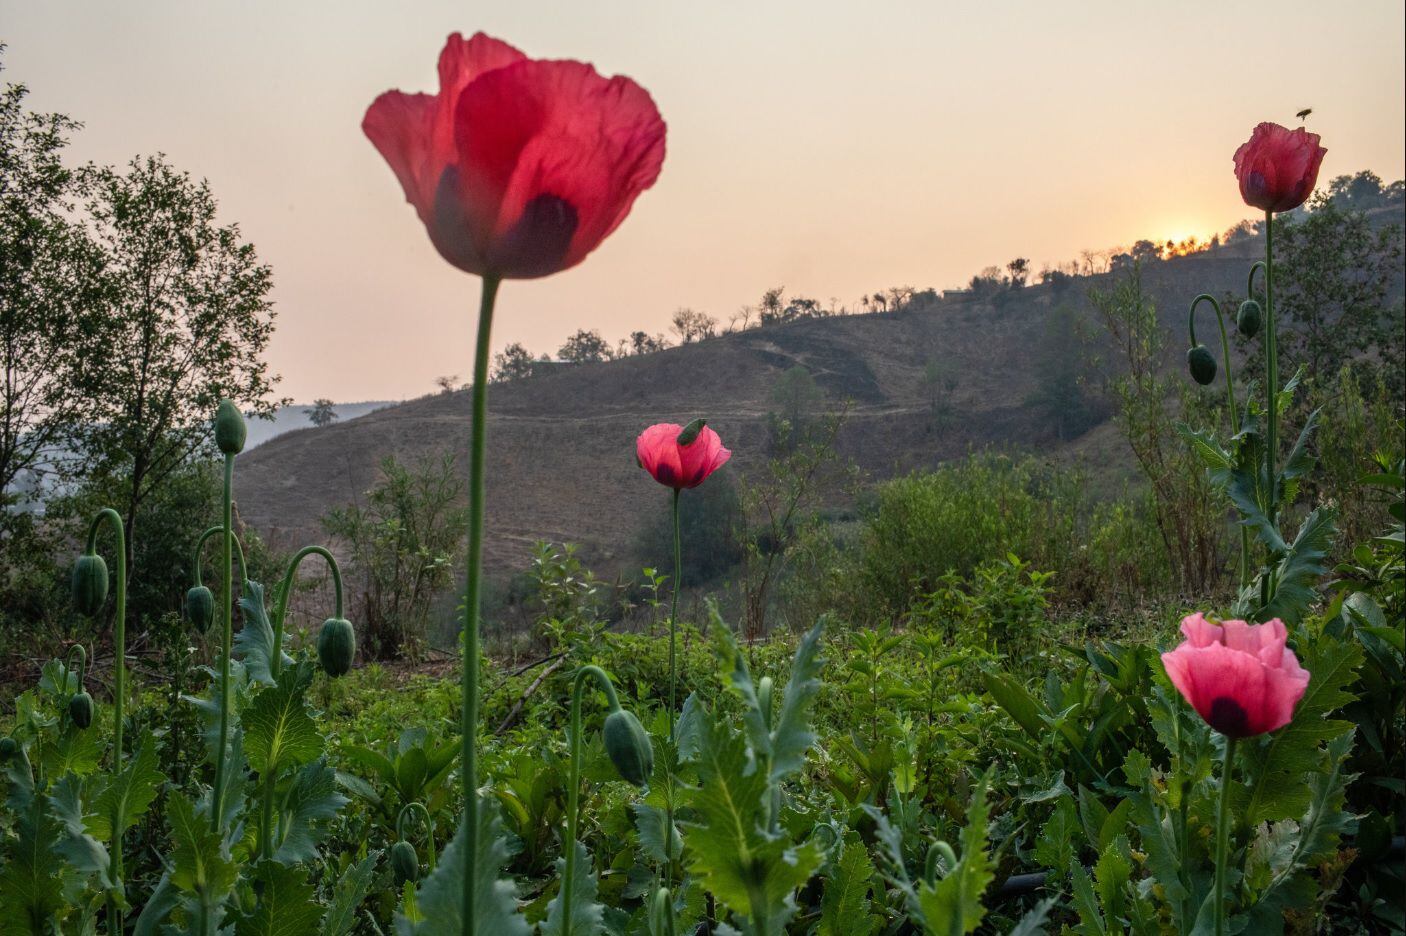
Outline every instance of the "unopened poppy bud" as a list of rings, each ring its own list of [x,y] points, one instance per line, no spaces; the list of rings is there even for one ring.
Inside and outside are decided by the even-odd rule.
[[[347,673],[351,668],[356,650],[355,632],[351,623],[346,618],[328,618],[321,627],[317,641],[318,656],[323,669],[329,676],[339,677]]]
[[[185,600],[185,608],[188,618],[199,632],[203,633],[208,630],[214,620],[214,598],[210,589],[203,585],[198,585],[191,588],[187,593]]]
[[[79,729],[86,729],[91,725],[93,717],[93,701],[90,695],[85,691],[81,691],[70,698],[68,709],[71,720]]]
[[[1194,380],[1201,385],[1209,385],[1214,381],[1217,370],[1216,361],[1208,349],[1203,345],[1196,345],[1187,352],[1187,361],[1190,372]]]
[[[1260,305],[1255,300],[1249,299],[1240,305],[1237,315],[1237,329],[1245,338],[1252,338],[1259,332],[1262,322],[1262,311]]]
[[[684,427],[677,437],[676,441],[679,446],[687,446],[692,444],[698,437],[706,425],[706,420],[701,417],[692,421]]]
[[[653,770],[653,755],[651,739],[638,720],[631,712],[618,708],[608,716],[604,724],[603,732],[606,751],[620,776],[625,780],[637,786],[644,786]]]
[[[414,846],[408,841],[401,839],[394,844],[391,850],[391,863],[397,888],[403,887],[404,883],[417,881],[419,876],[419,858]]]
[[[101,556],[94,553],[87,553],[79,557],[74,566],[71,579],[72,600],[75,608],[79,613],[90,617],[97,614],[105,602],[108,590],[108,570],[105,562]]]
[[[235,455],[240,453],[244,447],[247,435],[247,428],[244,417],[234,403],[226,399],[220,401],[215,419],[214,430],[216,444],[220,451],[227,455]]]
[[[8,761],[18,753],[19,749],[18,742],[12,737],[6,736],[0,739],[0,762]]]

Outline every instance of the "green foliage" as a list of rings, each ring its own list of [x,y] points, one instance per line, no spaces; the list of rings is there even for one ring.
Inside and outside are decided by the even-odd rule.
[[[517,936],[528,936],[529,927],[516,908],[513,883],[499,877],[509,855],[497,806],[492,800],[481,798],[478,803],[478,846],[475,863],[474,896],[475,926],[478,932]],[[396,932],[402,936],[459,936],[462,932],[464,915],[462,883],[465,875],[466,826],[461,822],[458,831],[442,855],[435,871],[416,890],[396,917]]]
[[[365,658],[375,660],[394,659],[403,654],[417,660],[429,644],[428,615],[436,597],[450,585],[454,563],[461,548],[466,527],[465,487],[452,454],[445,454],[406,466],[392,456],[381,461],[380,478],[361,503],[330,511],[321,521],[328,533],[346,542],[351,552],[348,575]]]

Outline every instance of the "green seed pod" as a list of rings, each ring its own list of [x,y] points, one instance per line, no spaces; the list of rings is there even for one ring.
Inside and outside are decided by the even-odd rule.
[[[215,419],[214,430],[216,444],[220,451],[227,455],[235,455],[240,453],[245,445],[247,429],[243,415],[233,403],[227,399],[220,401]]]
[[[677,437],[676,441],[679,446],[687,446],[693,443],[706,425],[706,420],[699,418],[692,421],[686,426],[683,429]]]
[[[19,752],[19,746],[17,742],[13,737],[7,736],[0,738],[0,762],[4,762],[14,757]]]
[[[318,655],[323,669],[329,676],[338,677],[347,673],[350,669],[355,656],[356,645],[354,628],[348,620],[341,618],[330,618],[325,621],[320,630],[317,641]]]
[[[108,570],[105,562],[101,556],[96,554],[82,554],[74,565],[71,579],[72,599],[76,610],[83,615],[91,617],[97,614],[105,603],[108,591]]]
[[[189,590],[185,598],[185,610],[188,618],[197,630],[201,633],[205,633],[213,623],[215,610],[214,597],[210,589],[203,585],[196,585]]]
[[[1259,303],[1251,299],[1240,304],[1237,316],[1237,329],[1245,338],[1252,338],[1259,332],[1262,322],[1262,311]]]
[[[396,842],[391,849],[391,862],[397,889],[401,888],[406,882],[417,882],[419,875],[419,859],[415,847],[409,842],[403,839]]]
[[[1190,372],[1194,380],[1201,385],[1208,385],[1214,381],[1217,370],[1216,361],[1208,349],[1203,345],[1196,345],[1187,352],[1187,361]]]
[[[85,691],[81,691],[70,698],[68,709],[71,720],[79,729],[86,729],[91,725],[93,718],[93,701],[90,695]]]
[[[636,717],[625,709],[617,709],[606,718],[603,731],[606,751],[620,776],[625,780],[637,786],[645,785],[653,769],[653,755],[651,739]]]

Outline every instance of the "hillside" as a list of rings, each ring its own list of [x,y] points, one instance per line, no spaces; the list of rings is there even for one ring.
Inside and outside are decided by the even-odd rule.
[[[982,446],[1021,447],[1061,459],[1082,450],[1101,468],[1128,458],[1114,428],[1107,423],[1066,444],[1026,404],[1036,385],[1031,366],[1050,310],[1060,301],[1089,312],[1085,291],[1107,277],[1078,278],[1058,294],[1049,286],[1030,286],[1009,296],[999,309],[966,296],[948,299],[920,311],[818,319],[733,334],[649,355],[571,368],[490,388],[486,562],[491,575],[521,569],[535,540],[581,543],[583,557],[605,575],[620,571],[643,516],[665,502],[663,491],[634,465],[633,438],[647,424],[706,416],[735,453],[729,471],[747,472],[764,456],[772,387],[780,373],[797,364],[807,367],[832,401],[853,400],[852,414],[840,439],[841,449],[874,479],[936,464]],[[278,436],[240,458],[236,484],[240,516],[273,543],[286,547],[323,537],[318,519],[330,508],[353,501],[374,483],[378,464],[387,454],[410,460],[450,448],[467,465],[470,394],[456,391],[391,406],[323,429],[304,428]],[[1149,264],[1143,281],[1173,335],[1184,334],[1186,302],[1198,292],[1243,289],[1243,247]],[[931,432],[923,383],[924,366],[939,356],[956,379],[951,426]],[[1180,356],[1179,336],[1171,349]]]

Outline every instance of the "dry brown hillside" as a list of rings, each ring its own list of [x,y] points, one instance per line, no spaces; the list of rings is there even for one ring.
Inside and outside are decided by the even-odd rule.
[[[641,516],[640,502],[659,502],[664,492],[634,465],[635,434],[651,422],[707,417],[735,454],[727,470],[745,472],[763,456],[773,383],[782,371],[801,363],[833,400],[852,400],[852,415],[840,440],[844,451],[875,479],[933,464],[992,443],[1061,455],[1069,446],[1092,447],[1102,459],[1123,457],[1112,426],[1096,428],[1083,439],[1061,444],[1025,403],[1035,386],[1030,366],[1034,344],[1044,333],[1044,318],[1058,301],[1087,309],[1086,290],[1097,278],[1076,280],[1060,294],[1043,285],[1015,292],[1000,308],[966,298],[949,299],[921,311],[820,319],[729,335],[651,355],[571,368],[490,388],[487,562],[490,575],[521,569],[534,540],[578,542],[591,565],[607,575],[620,570]],[[417,399],[330,427],[290,432],[254,449],[239,461],[236,491],[241,517],[277,546],[323,538],[318,519],[330,508],[350,502],[375,482],[378,462],[389,453],[406,459],[451,448],[467,465],[469,393],[460,392]],[[1143,280],[1175,335],[1183,334],[1186,303],[1196,292],[1233,290],[1243,282],[1245,260],[1221,252],[1150,264]],[[941,432],[930,431],[922,380],[925,364],[934,355],[944,358],[956,377],[953,425]]]

